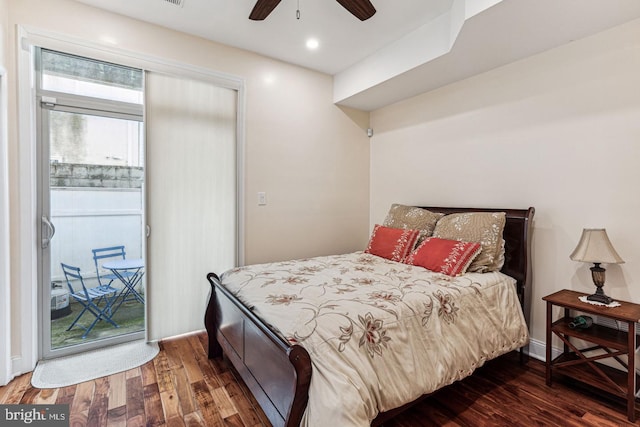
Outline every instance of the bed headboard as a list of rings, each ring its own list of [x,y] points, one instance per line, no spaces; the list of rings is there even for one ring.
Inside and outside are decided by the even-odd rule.
[[[533,207],[526,209],[471,208],[433,207],[419,206],[430,211],[448,214],[466,212],[506,212],[506,222],[503,234],[505,242],[505,262],[501,271],[517,280],[518,296],[523,307],[523,311],[528,324],[530,319],[531,289],[532,274],[531,269],[531,239],[532,221],[535,211]]]

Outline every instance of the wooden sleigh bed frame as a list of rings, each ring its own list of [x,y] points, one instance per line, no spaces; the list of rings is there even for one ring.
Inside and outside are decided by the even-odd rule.
[[[275,333],[233,295],[221,285],[218,275],[210,273],[206,276],[212,288],[205,316],[205,325],[208,335],[208,357],[213,358],[226,355],[251,391],[273,426],[295,427],[299,425],[306,407],[312,371],[310,356],[302,346],[288,343]],[[531,275],[531,233],[534,208],[518,209],[423,207],[428,210],[447,214],[465,212],[506,212],[506,222],[503,235],[505,242],[505,262],[501,271],[517,280],[517,293],[528,325],[530,317]],[[381,413],[372,423],[373,427],[379,425],[426,397],[426,395],[397,409]],[[523,361],[523,349],[519,349]]]

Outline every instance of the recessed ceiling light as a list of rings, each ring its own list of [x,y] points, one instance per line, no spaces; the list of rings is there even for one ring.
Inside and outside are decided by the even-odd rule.
[[[314,38],[311,38],[306,41],[306,47],[310,50],[314,50],[318,48],[319,46],[319,42],[318,40]]]
[[[263,80],[267,85],[271,85],[275,83],[276,79],[274,75],[272,74],[266,74],[265,76],[264,74]]]

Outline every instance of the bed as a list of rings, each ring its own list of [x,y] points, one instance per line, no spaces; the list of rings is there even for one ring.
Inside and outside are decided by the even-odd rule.
[[[430,272],[422,267],[378,256],[368,250],[346,254],[242,267],[230,270],[221,275],[209,273],[207,277],[212,289],[205,316],[210,358],[225,355],[234,366],[274,426],[323,425],[358,426],[379,425],[436,390],[469,375],[486,361],[519,348],[523,360],[523,347],[527,345],[531,287],[531,232],[534,209],[504,209],[420,207],[448,219],[459,215],[492,213],[503,217],[500,271],[466,273],[458,276]]]

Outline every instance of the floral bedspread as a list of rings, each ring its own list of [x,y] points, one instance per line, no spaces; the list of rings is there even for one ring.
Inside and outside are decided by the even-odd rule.
[[[469,273],[455,278],[360,252],[348,254],[249,266],[230,270],[222,275],[222,283],[256,314],[289,341],[303,346],[310,354],[313,369],[307,409],[303,421],[303,426],[368,426],[379,412],[395,408],[469,375],[486,361],[525,345],[528,340],[528,330],[516,295],[515,280],[501,273]]]

